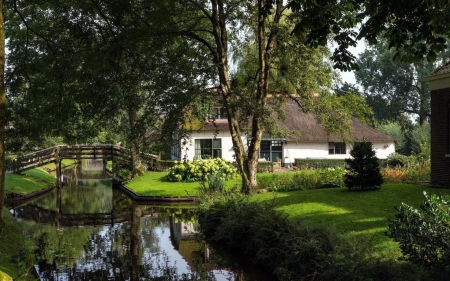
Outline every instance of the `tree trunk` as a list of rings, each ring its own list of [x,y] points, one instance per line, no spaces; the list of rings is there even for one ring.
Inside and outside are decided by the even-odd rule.
[[[3,14],[3,1],[1,1],[0,6],[0,222],[3,222],[3,212],[5,193],[5,176],[6,172],[5,157],[5,137],[6,115],[6,95],[4,81],[5,50],[5,34]]]
[[[220,0],[211,0],[212,8],[211,22],[213,27],[213,33],[216,45],[216,49],[211,48],[219,75],[220,83],[220,92],[224,101],[224,105],[227,110],[229,127],[238,168],[242,177],[242,192],[249,193],[258,186],[256,178],[260,146],[263,131],[263,127],[260,116],[255,114],[252,118],[252,127],[250,143],[247,153],[245,150],[237,114],[230,105],[237,98],[232,91],[229,79],[228,52],[226,23],[226,16],[224,12],[224,3]],[[258,84],[256,96],[250,101],[260,106],[265,106],[268,92],[269,82],[269,73],[271,60],[277,37],[276,29],[272,29],[268,37],[266,34],[266,18],[263,12],[265,5],[265,0],[258,0],[258,38],[259,60]],[[279,21],[283,10],[282,0],[276,0],[276,10],[273,20],[276,25]]]
[[[136,125],[137,121],[137,110],[136,110],[133,105],[129,110],[130,132],[129,141],[130,147],[131,159],[132,177],[134,178],[137,174],[138,169],[140,165],[139,156],[139,143],[136,131],[138,129]]]

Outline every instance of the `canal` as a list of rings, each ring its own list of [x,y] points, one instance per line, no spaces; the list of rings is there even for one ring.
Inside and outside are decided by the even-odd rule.
[[[30,251],[36,259],[35,272],[41,280],[209,280],[269,280],[262,274],[245,268],[237,261],[239,257],[232,257],[212,248],[200,239],[196,231],[196,222],[194,206],[174,206],[140,205],[132,201],[118,189],[114,188],[111,180],[106,173],[102,161],[84,160],[80,164],[63,172],[63,188],[54,190],[50,193],[12,209],[11,213],[24,225],[24,234],[30,242]]]

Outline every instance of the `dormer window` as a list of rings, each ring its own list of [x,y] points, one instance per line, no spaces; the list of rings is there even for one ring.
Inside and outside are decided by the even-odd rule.
[[[228,118],[227,112],[225,108],[214,108],[214,116],[216,120],[227,120]]]

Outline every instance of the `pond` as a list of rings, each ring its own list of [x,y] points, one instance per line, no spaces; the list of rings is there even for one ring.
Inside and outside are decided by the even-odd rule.
[[[196,221],[193,207],[142,205],[135,203],[119,190],[112,187],[112,181],[105,172],[102,161],[84,160],[81,164],[63,172],[63,189],[55,189],[50,193],[11,210],[12,214],[23,223],[26,236],[29,240],[37,262],[35,269],[41,280],[205,280],[270,280],[259,273],[243,268],[234,257],[220,253],[209,246],[196,235]]]

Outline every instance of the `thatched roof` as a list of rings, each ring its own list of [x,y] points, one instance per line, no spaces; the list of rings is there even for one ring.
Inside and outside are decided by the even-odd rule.
[[[288,141],[309,142],[343,142],[342,138],[335,134],[327,134],[322,125],[320,125],[315,115],[310,113],[305,113],[295,104],[291,102],[286,103],[285,113],[286,119],[278,121],[279,126],[283,129],[294,133],[286,138]],[[354,117],[352,120],[351,139],[354,141],[397,141],[392,137],[378,131],[363,123]],[[202,130],[207,131],[229,131],[227,120],[218,120],[214,122],[207,122],[204,126]]]
[[[327,134],[322,125],[320,125],[315,115],[310,113],[304,113],[295,103],[287,103],[285,110],[286,120],[280,120],[279,124],[282,128],[292,132],[298,132],[298,136],[294,135],[286,139],[303,142],[342,142],[342,138],[336,134]],[[355,141],[395,141],[395,139],[378,131],[363,123],[356,118],[352,118],[351,139]]]

